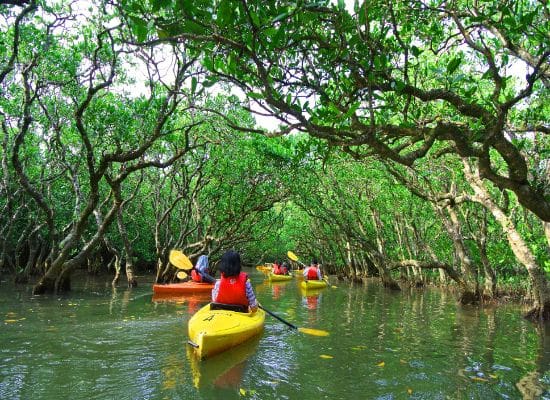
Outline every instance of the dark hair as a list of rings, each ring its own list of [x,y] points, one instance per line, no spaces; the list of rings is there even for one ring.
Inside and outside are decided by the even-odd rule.
[[[313,259],[312,264],[318,264],[317,260],[315,259]]]
[[[235,276],[239,274],[241,270],[241,258],[238,252],[230,250],[223,254],[221,258],[220,264],[218,270],[226,276]]]

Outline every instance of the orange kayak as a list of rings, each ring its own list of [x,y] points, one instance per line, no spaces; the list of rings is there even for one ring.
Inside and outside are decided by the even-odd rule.
[[[214,283],[199,283],[192,281],[189,281],[181,283],[161,284],[153,284],[153,294],[163,294],[182,295],[196,293],[204,293],[211,292],[214,286]]]

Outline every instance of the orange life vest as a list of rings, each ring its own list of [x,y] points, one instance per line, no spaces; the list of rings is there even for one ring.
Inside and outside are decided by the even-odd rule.
[[[191,272],[191,277],[194,282],[198,282],[199,283],[203,282],[202,277],[194,268]]]
[[[318,280],[318,271],[317,267],[313,266],[310,266],[307,271],[307,279],[310,280]]]
[[[233,276],[227,277],[222,273],[217,297],[213,300],[218,303],[231,304],[240,304],[245,306],[249,305],[248,299],[246,295],[246,283],[248,276],[245,272],[240,272],[239,276]]]

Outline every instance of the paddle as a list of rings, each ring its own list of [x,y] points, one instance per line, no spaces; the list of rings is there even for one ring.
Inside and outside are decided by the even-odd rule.
[[[307,267],[306,265],[299,261],[299,260],[296,254],[291,251],[288,251],[287,254],[288,258],[292,260],[293,261],[297,262],[303,266],[304,268]]]
[[[170,263],[174,265],[176,268],[184,270],[189,270],[193,269],[193,265],[192,263],[187,256],[180,251],[178,250],[174,250],[174,249],[170,251],[169,255],[169,259]]]
[[[291,251],[288,251],[287,254],[288,258],[296,262],[297,262],[306,268],[308,267],[304,265],[304,264],[300,262],[297,255]],[[332,288],[336,288],[336,286],[331,285],[329,281],[328,282],[328,278],[325,274],[325,276],[323,276],[323,280],[328,284],[326,285]]]
[[[181,280],[185,279],[188,276],[186,272],[182,270],[181,270],[177,272],[176,277]]]
[[[310,328],[308,328],[298,327],[285,320],[279,316],[275,314],[261,305],[258,305],[259,309],[260,308],[266,312],[273,317],[282,322],[291,328],[300,332],[311,335],[318,336],[328,336],[329,332],[327,331]]]

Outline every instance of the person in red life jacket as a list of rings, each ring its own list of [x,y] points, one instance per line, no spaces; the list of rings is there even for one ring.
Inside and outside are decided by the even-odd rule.
[[[279,261],[275,261],[273,264],[273,271],[272,269],[273,274],[278,275],[283,275],[284,273],[284,272],[281,265]]]
[[[248,307],[249,312],[255,312],[259,306],[251,283],[247,274],[241,271],[241,259],[239,253],[231,250],[225,253],[222,257],[218,268],[221,273],[221,278],[217,280],[212,291],[212,301],[217,303],[243,305]]]
[[[322,280],[322,275],[320,269],[318,265],[317,260],[313,260],[311,265],[308,267],[304,269],[303,275],[306,280]]]
[[[193,281],[200,283],[215,283],[216,279],[209,274],[208,267],[208,256],[205,255],[201,255],[198,260],[197,263],[191,272],[191,277]]]

